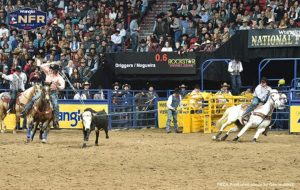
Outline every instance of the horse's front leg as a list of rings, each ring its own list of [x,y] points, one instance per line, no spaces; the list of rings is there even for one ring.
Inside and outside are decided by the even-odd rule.
[[[225,121],[227,122],[223,123],[219,131],[216,136],[213,136],[213,140],[221,140],[220,137],[221,136],[224,129],[228,126],[234,122],[229,121]]]
[[[256,142],[259,136],[260,135],[267,129],[264,127],[259,127],[256,132],[252,141],[255,142]]]
[[[45,122],[42,126],[42,130],[41,128],[42,134],[42,143],[47,143],[49,131],[50,131],[50,122],[48,121],[49,122]]]
[[[19,109],[21,108],[17,109],[16,110],[16,125],[13,131],[14,135],[15,133],[17,132],[15,131],[20,129],[20,114]]]
[[[4,133],[6,129],[5,128],[4,120],[1,116],[0,121],[0,127],[1,133]]]
[[[239,130],[240,129],[236,126],[234,127],[229,130],[228,131],[221,139],[221,141],[225,141],[231,132],[235,132]]]
[[[239,138],[252,126],[252,122],[248,122],[242,129],[238,134],[237,137],[234,138],[233,141],[238,141]]]
[[[33,141],[34,137],[38,127],[37,128],[38,124],[37,122],[34,122],[33,127],[33,129],[31,133],[31,141]]]
[[[99,132],[99,130],[96,126],[95,131],[96,136],[95,145],[98,146]]]

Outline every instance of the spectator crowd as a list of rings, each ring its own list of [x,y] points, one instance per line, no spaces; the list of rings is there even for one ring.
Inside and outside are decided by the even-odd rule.
[[[0,67],[1,73],[8,74],[13,73],[17,67],[21,68],[25,82],[27,87],[37,82],[43,81],[43,75],[38,66],[48,62],[59,62],[61,70],[71,82],[76,89],[87,89],[91,78],[95,72],[105,64],[106,53],[125,51],[129,48],[138,52],[176,52],[180,53],[191,52],[210,52],[214,51],[228,40],[238,30],[260,29],[293,28],[298,26],[300,9],[298,1],[266,0],[181,0],[170,5],[170,9],[157,15],[153,29],[153,34],[148,36],[144,39],[141,38],[141,22],[156,0],[150,0],[25,0],[0,0]],[[47,25],[32,31],[19,30],[8,25],[8,13],[24,7],[31,7],[47,13]],[[9,82],[4,79],[0,79],[0,89],[9,89]]]
[[[121,51],[125,42],[130,21],[135,16],[140,21],[148,9],[148,0],[136,0],[132,1],[124,0],[40,0],[0,0],[0,72],[6,74],[12,74],[17,68],[21,68],[26,88],[37,82],[41,82],[44,78],[42,73],[39,68],[42,64],[50,62],[58,62],[61,70],[71,82],[74,87],[78,89],[87,89],[89,80],[98,69],[102,67],[105,62],[105,57],[106,53]],[[47,13],[47,25],[31,31],[22,30],[8,26],[8,13],[26,7],[34,8]],[[1,78],[0,89],[9,89],[9,82]]]
[[[285,1],[281,0],[179,0],[178,3],[172,3],[170,8],[167,12],[163,12],[157,15],[153,30],[153,34],[144,39],[140,40],[138,52],[177,52],[181,53],[188,52],[212,52],[228,41],[231,36],[238,30],[265,29],[276,29],[295,28],[299,26],[299,2],[296,0]]]

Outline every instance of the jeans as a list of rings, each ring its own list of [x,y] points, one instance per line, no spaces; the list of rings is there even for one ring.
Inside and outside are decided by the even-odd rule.
[[[136,52],[138,47],[138,34],[137,33],[133,33],[132,35],[131,33],[132,46],[132,50]]]
[[[11,93],[11,98],[9,104],[9,109],[12,109],[13,107],[16,103],[17,94],[17,90],[12,90]]]
[[[122,45],[120,44],[113,44],[112,47],[113,52],[117,52],[117,53],[122,51]]]
[[[33,96],[31,100],[26,104],[24,108],[23,113],[26,113],[27,115],[27,113],[32,107],[36,100],[40,98],[41,94],[41,92],[37,92],[35,96]]]
[[[173,117],[174,129],[174,131],[177,131],[178,130],[177,117],[177,111],[171,110],[169,108],[168,112],[168,116],[166,126],[166,131],[168,132],[170,131],[170,127],[171,117]]]
[[[244,115],[246,115],[255,109],[257,105],[261,102],[259,98],[255,97],[254,97],[251,103],[245,112]]]
[[[54,121],[59,121],[59,112],[58,97],[58,92],[54,91],[52,91],[50,95],[50,100],[52,104],[54,111],[53,109],[54,113]]]
[[[178,30],[174,32],[174,35],[175,43],[178,42],[180,42],[180,39],[182,32],[181,30]]]
[[[231,79],[232,89],[233,95],[238,95],[240,93],[241,81],[241,76],[239,75],[231,75]]]

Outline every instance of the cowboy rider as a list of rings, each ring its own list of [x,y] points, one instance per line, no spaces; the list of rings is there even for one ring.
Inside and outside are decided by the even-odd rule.
[[[261,80],[260,84],[256,87],[254,92],[253,95],[254,96],[251,103],[248,107],[244,114],[243,113],[243,117],[245,117],[253,111],[259,103],[265,103],[267,101],[271,88],[267,85],[268,81],[267,78],[263,77]]]
[[[23,92],[25,89],[25,84],[24,79],[21,75],[21,70],[22,70],[20,66],[17,66],[14,73],[9,75],[7,75],[3,73],[0,74],[2,74],[2,78],[6,80],[10,81],[11,97],[9,104],[9,109],[8,107],[7,113],[11,113],[10,112],[15,104],[16,104],[17,93],[19,92]]]
[[[63,90],[65,87],[65,81],[61,75],[59,73],[59,67],[58,62],[51,62],[53,63],[48,63],[41,65],[41,70],[45,73],[46,77],[45,82],[46,84],[50,84],[50,88],[51,92],[50,97],[53,108],[54,114],[54,126],[55,128],[59,128],[59,122],[58,124],[59,118],[59,113],[58,96],[58,92],[59,90]],[[41,95],[41,93],[37,93],[28,103],[25,107],[24,110],[21,115],[26,116],[28,111],[31,109],[34,103]]]

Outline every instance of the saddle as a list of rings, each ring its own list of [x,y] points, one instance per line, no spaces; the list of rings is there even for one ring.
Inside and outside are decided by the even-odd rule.
[[[248,114],[247,115],[242,117],[241,120],[241,125],[245,125],[249,120],[250,117],[252,113],[257,113],[255,112],[254,111],[254,110],[262,106],[263,106],[263,103],[259,103],[254,109],[253,111],[252,111]],[[250,104],[242,104],[241,107],[244,112],[245,112],[249,105]]]

